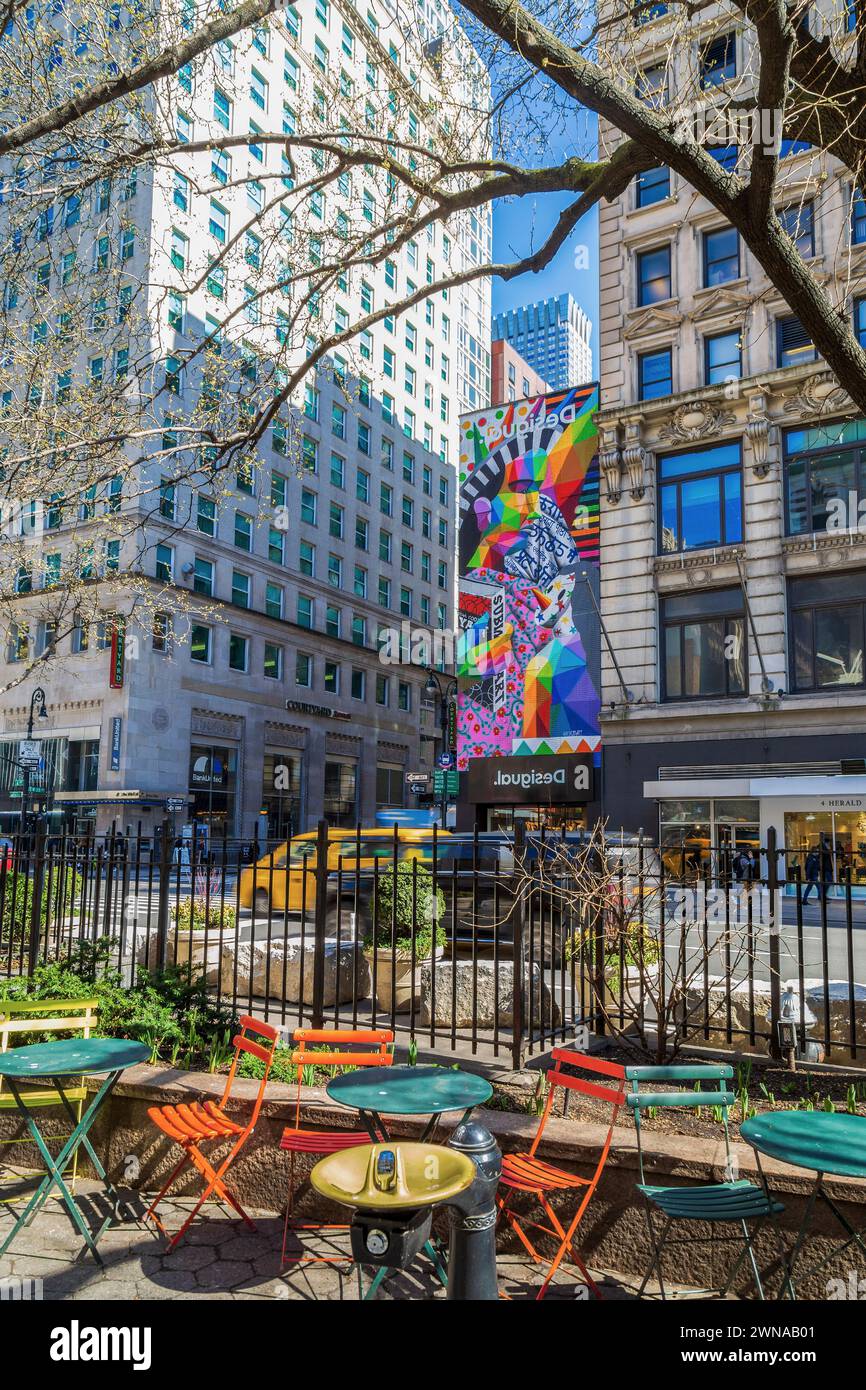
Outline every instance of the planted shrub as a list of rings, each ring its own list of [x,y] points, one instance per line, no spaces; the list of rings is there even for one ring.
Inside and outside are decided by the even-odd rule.
[[[201,869],[196,871],[194,887],[191,897],[172,905],[171,914],[176,926],[181,930],[197,932],[206,930],[233,930],[236,922],[236,909],[221,899],[221,880],[218,871],[208,873]]]
[[[70,866],[60,873],[46,874],[43,884],[40,907],[40,920],[43,928],[49,918],[49,909],[52,920],[58,910],[66,920],[76,912],[81,901],[83,879]],[[2,912],[2,933],[4,938],[19,933],[29,925],[32,919],[33,877],[20,874],[15,878],[13,892],[13,876],[8,873]]]
[[[31,978],[19,977],[0,981],[0,998],[25,1000],[97,998],[99,1005],[97,1034],[143,1041],[150,1047],[152,1061],[163,1060],[176,1067],[216,1069],[223,1065],[231,1051],[231,1039],[237,1030],[237,1017],[232,1009],[209,998],[203,977],[190,978],[187,967],[181,971],[170,969],[156,976],[140,972],[132,986],[125,985],[121,976],[109,963],[114,943],[107,937],[95,943],[78,942],[67,959],[49,961],[38,966]],[[38,1041],[38,1022],[34,1022],[34,1041]]]
[[[179,930],[198,932],[207,929],[213,931],[230,931],[234,929],[236,920],[235,908],[231,905],[212,900],[208,904],[204,897],[193,897],[174,904],[171,910],[172,917]]]
[[[431,957],[435,948],[445,947],[446,935],[442,921],[445,911],[445,897],[440,889],[434,889],[432,872],[419,862],[404,861],[380,874],[375,931],[375,943],[377,947],[412,952],[413,938],[416,959],[423,960]],[[374,935],[372,929],[365,938],[365,945],[372,948]]]

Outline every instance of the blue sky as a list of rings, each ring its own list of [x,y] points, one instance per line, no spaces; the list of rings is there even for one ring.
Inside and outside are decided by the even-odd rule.
[[[578,225],[554,259],[543,271],[504,282],[495,278],[492,283],[493,312],[497,312],[568,291],[588,315],[593,325],[592,340],[594,369],[597,373],[598,275],[598,215],[595,207]],[[493,209],[494,259],[498,261],[513,260],[538,248],[552,229],[560,212],[573,198],[572,194],[554,195],[548,194],[533,198],[527,197],[499,203]],[[595,116],[582,110],[574,121],[571,142],[560,137],[546,153],[547,160],[554,162],[572,154],[593,158]],[[586,254],[577,255],[578,247],[586,247]]]

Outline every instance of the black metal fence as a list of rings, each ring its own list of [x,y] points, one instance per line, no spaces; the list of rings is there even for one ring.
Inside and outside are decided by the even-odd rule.
[[[866,881],[840,851],[820,855],[778,849],[771,839],[752,860],[728,847],[653,846],[634,837],[457,835],[401,829],[385,832],[333,829],[322,822],[315,833],[276,845],[259,843],[174,841],[166,824],[155,841],[132,835],[48,838],[41,829],[0,844],[0,977],[31,975],[42,962],[77,959],[82,943],[107,942],[111,964],[129,987],[143,973],[174,967],[204,978],[210,997],[283,1026],[393,1026],[400,1041],[441,1054],[476,1055],[517,1067],[531,1054],[591,1033],[628,1036],[660,1056],[687,1042],[780,1052],[779,1021],[791,1020],[801,1052],[861,1064],[866,1053]]]

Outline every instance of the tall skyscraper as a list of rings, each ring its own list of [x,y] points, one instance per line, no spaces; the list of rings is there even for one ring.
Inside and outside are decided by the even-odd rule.
[[[489,211],[429,224],[413,237],[383,232],[396,191],[392,174],[355,161],[330,179],[334,155],[300,146],[287,153],[284,137],[334,128],[402,140],[416,152],[452,141],[460,118],[475,110],[479,158],[486,149],[487,72],[445,3],[402,12],[389,0],[318,0],[302,9],[290,5],[162,84],[141,118],[178,145],[170,157],[72,192],[30,234],[0,223],[1,238],[26,260],[16,305],[22,350],[38,354],[59,429],[78,392],[83,412],[104,399],[136,427],[115,482],[95,481],[86,494],[45,501],[41,556],[23,582],[0,664],[0,681],[13,687],[0,708],[0,826],[14,829],[21,806],[17,745],[26,723],[31,681],[14,690],[16,672],[50,647],[55,654],[39,673],[46,695],[42,766],[32,780],[34,799],[49,807],[53,825],[157,824],[168,797],[186,800],[184,819],[247,838],[256,827],[278,837],[327,817],[337,823],[372,822],[377,807],[405,804],[405,773],[432,766],[438,722],[418,667],[380,663],[379,633],[407,621],[430,630],[453,627],[457,439],[460,411],[483,406],[490,390],[489,287],[484,281],[423,295],[423,287],[491,256]],[[254,450],[241,450],[213,476],[198,432],[205,421],[221,436],[267,406],[320,339],[415,294],[411,310],[379,318],[323,356],[274,413]],[[56,621],[53,607],[78,553],[106,595],[106,612]],[[83,325],[79,339],[55,360],[53,320]],[[16,395],[12,346],[7,361],[10,411]],[[70,56],[88,47],[78,30],[68,36]],[[63,11],[55,6],[50,21],[64,42]]]
[[[496,314],[493,318],[492,335],[494,340],[507,339],[537,373],[555,389],[585,384],[593,380],[591,338],[592,322],[569,294],[562,294]]]

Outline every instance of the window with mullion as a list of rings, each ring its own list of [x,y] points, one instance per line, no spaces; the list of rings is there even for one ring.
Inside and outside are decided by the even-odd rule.
[[[783,230],[794,243],[800,255],[807,260],[815,255],[814,222],[813,203],[809,202],[787,207],[778,211],[776,216]]]
[[[792,692],[804,692],[835,688],[862,688],[866,682],[866,573],[861,571],[831,576],[813,576],[789,581],[790,679]]]
[[[709,385],[722,383],[740,378],[742,374],[742,350],[740,333],[736,331],[707,336],[704,340],[704,355],[705,383]]]
[[[786,534],[799,535],[825,531],[840,526],[840,506],[843,524],[858,526],[858,516],[848,516],[851,498],[860,499],[866,486],[866,422],[854,420],[832,425],[818,425],[785,431],[784,458],[786,505]]]
[[[741,444],[738,440],[704,449],[660,456],[658,463],[659,487],[661,500],[659,522],[658,553],[678,553],[695,549],[741,542],[743,537]]]
[[[776,320],[777,364],[780,368],[799,365],[815,361],[817,356],[816,348],[808,332],[795,315],[787,315]]]
[[[670,346],[653,352],[640,354],[638,358],[638,396],[642,401],[669,395],[673,393],[672,376],[672,351]]]
[[[672,297],[671,263],[671,248],[669,244],[637,254],[637,294],[638,306],[653,304]]]
[[[665,166],[643,171],[636,176],[635,189],[635,203],[637,208],[643,208],[656,203],[670,196],[670,170]]]
[[[733,31],[724,35],[715,37],[705,44],[701,50],[699,59],[700,83],[704,89],[721,84],[736,76],[736,40]]]
[[[739,697],[747,692],[748,657],[742,592],[738,587],[662,598],[660,609],[662,666],[661,673],[662,700],[669,701]]]
[[[709,287],[737,279],[740,275],[740,257],[738,232],[732,227],[726,227],[703,233],[703,264],[704,286]]]

